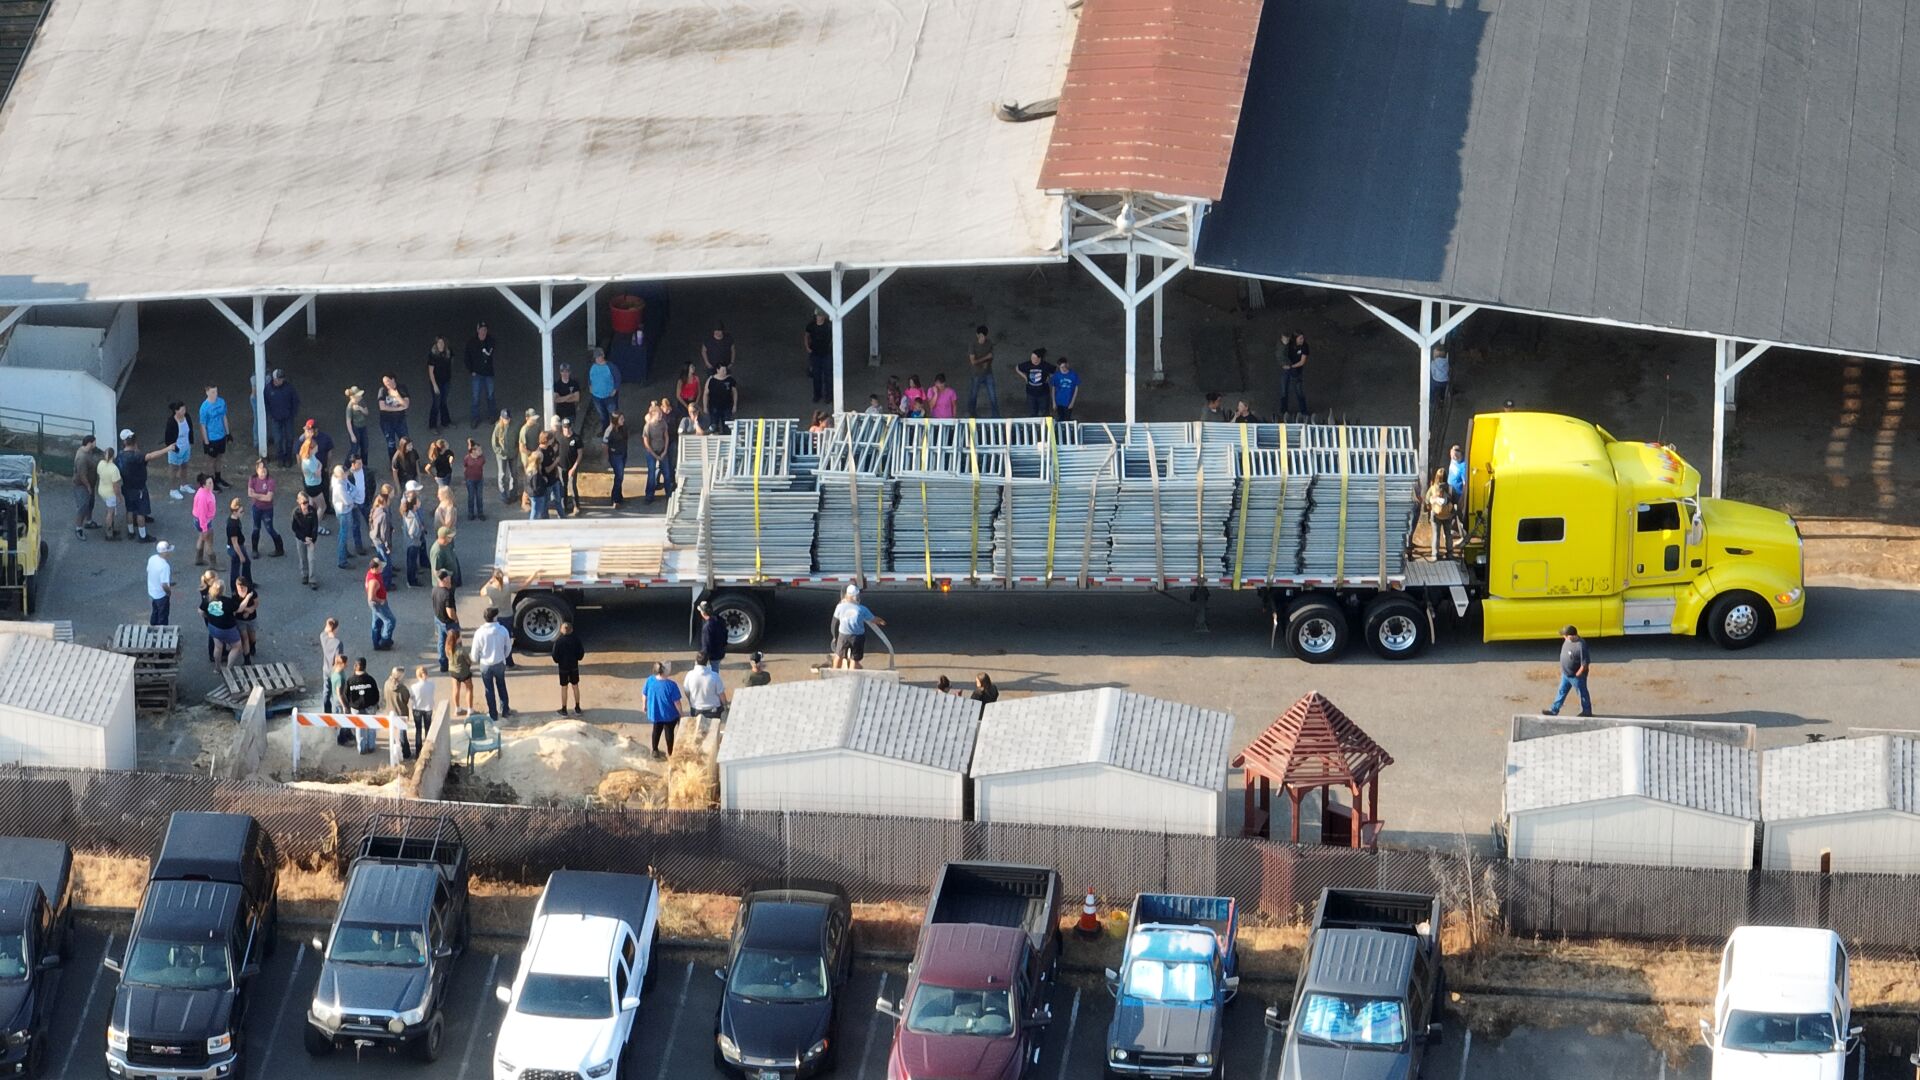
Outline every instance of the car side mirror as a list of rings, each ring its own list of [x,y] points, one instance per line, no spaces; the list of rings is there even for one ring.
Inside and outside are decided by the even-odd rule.
[[[38,969],[42,971],[48,971],[56,969],[62,966],[62,958],[57,954],[51,954],[41,957],[38,963]]]
[[[714,972],[715,977],[720,981],[724,983],[728,977],[728,973],[727,969],[723,967]]]
[[[119,960],[109,957],[102,958],[102,967],[106,970],[120,975],[123,971],[121,962]]]
[[[1053,1018],[1050,1005],[1044,1005],[1034,1011],[1028,1022],[1027,1026],[1031,1028],[1043,1028],[1051,1024]]]
[[[1287,1029],[1287,1020],[1282,1016],[1279,1005],[1271,1005],[1264,1011],[1264,1023],[1266,1027],[1276,1032],[1284,1033]]]
[[[257,962],[244,965],[240,970],[239,975],[240,980],[249,980],[258,976],[261,971],[261,967]]]
[[[1239,976],[1228,976],[1223,981],[1223,987],[1225,992],[1225,996],[1229,999],[1237,995],[1240,983]]]
[[[497,1001],[503,1004],[509,1004],[511,1001],[511,990],[509,986],[502,985],[496,986],[494,995]]]
[[[1424,1041],[1429,1044],[1437,1044],[1443,1040],[1443,1027],[1439,1022],[1429,1023],[1423,1033]]]
[[[1703,1043],[1709,1047],[1713,1047],[1713,1030],[1710,1023],[1707,1019],[1703,1018],[1699,1020],[1698,1024]]]
[[[898,1004],[882,996],[876,998],[875,1007],[878,1012],[898,1020],[902,1018]]]
[[[443,946],[433,951],[433,958],[437,960],[446,960],[452,958],[456,951],[451,947],[447,946]]]
[[[1104,979],[1106,987],[1109,993],[1117,995],[1120,977],[1118,972],[1114,969],[1107,967],[1104,971]]]
[[[309,945],[317,952],[324,952],[325,948],[325,943],[323,937],[317,935],[310,939]]]
[[[636,996],[628,996],[621,1001],[621,1011],[626,1012],[631,1012],[637,1010],[640,1004],[640,999]]]

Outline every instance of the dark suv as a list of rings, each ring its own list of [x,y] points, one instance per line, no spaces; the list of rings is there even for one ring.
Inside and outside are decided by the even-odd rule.
[[[234,1080],[244,1074],[245,1050],[243,1032],[250,983],[273,948],[276,923],[277,852],[265,830],[247,815],[183,812],[172,815],[122,958],[106,958],[103,965],[120,976],[109,1020],[106,1058],[109,1075],[127,1080]]]
[[[61,841],[24,838],[0,838],[0,1076],[36,1076],[41,1072],[46,1052],[53,997],[49,983],[55,970],[61,965],[72,925],[71,894],[72,854]]]

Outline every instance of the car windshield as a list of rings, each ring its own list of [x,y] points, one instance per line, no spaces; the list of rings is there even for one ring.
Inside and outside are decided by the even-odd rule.
[[[426,934],[421,928],[355,924],[341,924],[335,932],[328,953],[328,959],[334,962],[375,966],[420,967],[426,964]]]
[[[745,949],[735,959],[728,980],[728,992],[739,996],[770,1001],[811,1001],[823,999],[828,995],[824,960],[820,956]]]
[[[16,933],[0,934],[0,981],[16,981],[26,978],[27,968],[23,935]]]
[[[613,1015],[610,984],[605,977],[529,973],[524,980],[516,1008],[523,1014],[557,1018],[602,1019]]]
[[[1722,1044],[1724,1049],[1759,1053],[1814,1054],[1833,1052],[1837,1042],[1836,1027],[1829,1013],[1774,1013],[1732,1010],[1728,1016]]]
[[[1212,1002],[1214,995],[1214,980],[1210,964],[1189,961],[1181,962],[1136,959],[1127,966],[1123,992],[1125,996],[1154,1002],[1173,1003]]]
[[[1299,1034],[1314,1039],[1345,1046],[1397,1046],[1407,1041],[1403,1006],[1398,1000],[1320,993],[1311,993],[1302,1006],[1296,1028]]]
[[[126,959],[123,978],[128,983],[171,989],[223,989],[232,986],[228,952],[223,942],[184,943],[140,938],[135,941]]]
[[[908,1030],[916,1033],[934,1035],[969,1035],[1004,1038],[1014,1032],[1009,990],[1004,989],[972,990],[921,984],[914,994],[906,1022]]]

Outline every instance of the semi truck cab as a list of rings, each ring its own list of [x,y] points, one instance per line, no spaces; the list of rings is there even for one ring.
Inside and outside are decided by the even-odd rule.
[[[1618,440],[1603,428],[1576,418],[1544,413],[1498,413],[1475,416],[1470,427],[1467,488],[1468,558],[1483,581],[1483,636],[1487,641],[1552,639],[1569,623],[1591,637],[1662,633],[1706,635],[1725,648],[1743,648],[1802,621],[1805,601],[1801,539],[1793,519],[1781,512],[1740,502],[1700,496],[1700,474],[1669,444]]]

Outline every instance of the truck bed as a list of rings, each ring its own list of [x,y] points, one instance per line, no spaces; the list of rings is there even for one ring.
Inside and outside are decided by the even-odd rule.
[[[70,848],[61,841],[32,838],[0,837],[0,878],[25,881],[36,884],[50,905],[59,905],[71,872],[72,857]]]
[[[1136,896],[1130,914],[1129,926],[1135,929],[1146,926],[1197,927],[1211,930],[1220,943],[1224,969],[1228,975],[1236,974],[1237,952],[1235,941],[1237,930],[1237,904],[1232,897],[1142,893]]]
[[[1413,934],[1429,937],[1437,931],[1439,923],[1439,905],[1436,898],[1428,894],[1358,889],[1325,889],[1320,897],[1313,925],[1314,929],[1356,929]]]
[[[467,852],[457,825],[451,819],[392,814],[376,816],[369,820],[355,859],[392,863],[433,863],[445,879],[456,879],[466,874]]]
[[[926,917],[926,924],[981,924],[1024,929],[1039,946],[1055,931],[1055,910],[1058,900],[1058,874],[1050,868],[979,863],[948,863],[935,889]]]

